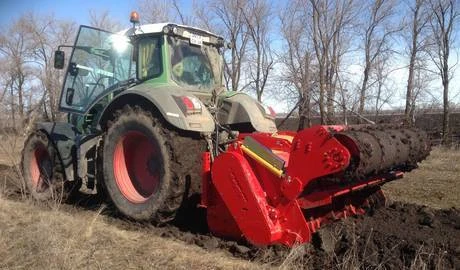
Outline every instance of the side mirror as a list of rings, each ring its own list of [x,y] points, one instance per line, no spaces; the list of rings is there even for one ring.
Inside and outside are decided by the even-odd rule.
[[[65,54],[64,51],[58,50],[54,52],[54,68],[59,69],[63,69],[64,67],[65,58]]]
[[[73,99],[75,90],[72,88],[67,88],[66,94],[66,98],[65,100],[67,105],[71,106],[73,102]]]

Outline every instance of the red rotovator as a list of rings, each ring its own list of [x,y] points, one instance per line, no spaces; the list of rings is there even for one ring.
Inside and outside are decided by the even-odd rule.
[[[403,172],[393,171],[377,176],[351,181],[345,174],[353,159],[359,158],[359,146],[346,136],[333,136],[344,131],[346,126],[317,126],[297,132],[280,132],[276,134],[259,133],[241,134],[236,142],[229,146],[227,151],[216,157],[212,164],[209,152],[203,154],[202,206],[207,208],[207,220],[211,232],[217,236],[236,239],[245,238],[253,244],[260,245],[283,244],[289,246],[299,243],[309,242],[313,233],[326,223],[349,216],[364,213],[364,208],[369,207],[369,198],[373,196],[381,200],[385,200],[379,186],[383,183],[401,177]]]

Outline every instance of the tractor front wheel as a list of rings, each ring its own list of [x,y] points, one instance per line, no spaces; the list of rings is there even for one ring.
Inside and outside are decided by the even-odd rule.
[[[63,168],[58,156],[55,148],[45,133],[41,131],[35,131],[29,135],[29,136],[25,142],[22,154],[21,166],[25,185],[33,198],[42,201],[52,200],[61,201],[65,201],[74,190],[66,182],[64,178]]]
[[[136,220],[151,220],[157,223],[164,223],[173,219],[182,202],[186,185],[174,169],[177,165],[173,157],[172,142],[175,133],[164,128],[160,121],[147,112],[139,108],[134,109],[127,106],[120,112],[109,128],[103,142],[102,166],[104,187],[109,197],[118,210],[127,216]]]

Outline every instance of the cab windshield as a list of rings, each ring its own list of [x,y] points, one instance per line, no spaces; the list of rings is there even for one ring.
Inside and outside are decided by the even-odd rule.
[[[217,48],[211,45],[193,45],[187,40],[182,39],[178,37],[170,37],[168,39],[168,43],[170,47],[171,59],[172,77],[178,84],[186,86],[191,86],[203,91],[209,91],[222,84],[222,58]]]
[[[131,78],[135,78],[135,67],[132,61],[132,46],[127,37],[85,26],[81,26],[77,37],[69,64],[60,103],[60,107],[65,111],[84,113],[95,101],[104,96]]]

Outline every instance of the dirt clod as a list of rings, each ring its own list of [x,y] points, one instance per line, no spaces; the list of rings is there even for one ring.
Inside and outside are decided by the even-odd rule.
[[[460,246],[455,249],[455,253],[456,255],[460,255]]]
[[[435,217],[434,212],[427,208],[422,208],[421,207],[420,212],[419,224],[422,225],[433,227],[434,227]]]
[[[247,254],[251,249],[249,247],[241,245],[235,244],[237,245],[233,245],[233,247],[231,251],[236,252],[240,254]]]
[[[217,249],[219,247],[219,243],[217,239],[212,237],[206,237],[208,238],[202,241],[201,242],[202,247],[209,250]]]

